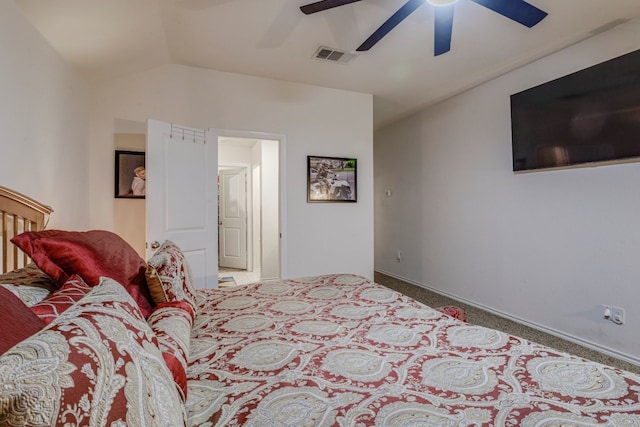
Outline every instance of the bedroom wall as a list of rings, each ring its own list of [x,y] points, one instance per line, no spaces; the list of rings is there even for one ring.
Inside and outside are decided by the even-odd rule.
[[[89,225],[89,147],[87,143],[88,135],[88,89],[73,69],[55,52],[38,32],[28,23],[12,1],[1,1],[0,6],[0,128],[2,135],[0,142],[0,185],[13,189],[55,208],[47,228],[86,229]]]
[[[91,184],[91,225],[96,228],[113,229],[113,148],[114,118],[140,122],[151,118],[199,128],[215,128],[272,133],[285,135],[286,163],[286,229],[282,231],[286,252],[284,277],[337,272],[350,272],[373,277],[373,150],[372,95],[323,88],[176,65],[168,65],[92,87],[90,140],[92,149],[90,162],[93,178]],[[358,203],[310,204],[306,202],[306,155],[324,155],[358,158]]]
[[[640,222],[637,217],[640,210],[640,163],[518,174],[512,173],[509,95],[640,48],[640,26],[638,22],[630,22],[533,63],[434,106],[375,133],[375,269],[489,309],[640,365],[640,310],[637,306],[640,296]],[[626,308],[626,325],[618,326],[601,318],[604,303]],[[402,261],[396,261],[397,250],[402,251]],[[391,197],[384,196],[387,189],[391,189]]]

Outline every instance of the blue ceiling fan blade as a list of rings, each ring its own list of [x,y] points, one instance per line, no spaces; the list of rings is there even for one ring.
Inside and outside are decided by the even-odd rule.
[[[504,16],[530,28],[534,26],[547,16],[547,13],[523,0],[472,0],[475,2]]]
[[[424,4],[426,0],[409,0],[386,21],[364,42],[355,51],[368,51],[386,35],[401,22],[412,13],[420,6]]]
[[[447,52],[450,50],[453,24],[454,8],[454,4],[444,6],[439,6],[435,7],[434,38],[434,56],[438,56]]]
[[[301,6],[300,10],[307,15],[319,12],[333,8],[357,2],[362,0],[323,0],[316,2]]]

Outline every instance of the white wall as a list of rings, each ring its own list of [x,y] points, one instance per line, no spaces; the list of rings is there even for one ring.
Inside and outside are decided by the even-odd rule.
[[[89,225],[88,117],[87,113],[88,97],[87,87],[79,77],[26,20],[12,1],[1,1],[0,9],[0,184],[27,195],[55,208],[47,228],[86,229]]]
[[[612,30],[475,88],[376,133],[375,142],[375,263],[376,269],[495,310],[625,359],[640,363],[640,310],[636,307],[640,298],[640,163],[522,174],[512,173],[509,95],[639,48],[640,38],[632,25]],[[627,322],[621,327],[603,319],[601,305],[605,303],[626,308]],[[396,250],[404,252],[402,262],[396,262]],[[392,197],[384,197],[385,189],[392,189]]]
[[[280,197],[274,197],[278,192],[279,152],[278,147],[279,141],[265,140],[261,142],[261,175],[260,179],[261,185],[260,193],[261,197],[261,227],[262,232],[261,247],[261,278],[276,278],[280,276],[280,270],[279,266],[280,254],[279,235],[281,230],[279,224],[280,221],[279,214]]]
[[[257,272],[261,272],[261,235],[262,231],[261,224],[261,202],[262,198],[261,193],[261,179],[262,173],[261,169],[262,159],[262,144],[256,144],[252,150],[252,169],[251,173],[252,177],[252,208],[253,249],[252,258],[252,271]]]
[[[272,133],[286,135],[286,228],[284,236],[287,252],[285,277],[337,272],[350,272],[373,277],[373,154],[372,95],[363,94],[175,65],[169,65],[129,76],[94,87],[92,91],[90,139],[92,148],[90,165],[92,172],[101,178],[91,181],[91,219],[93,228],[113,228],[113,159],[114,118],[140,122],[150,118],[201,128],[215,128]],[[358,158],[358,204],[307,204],[306,199],[306,158],[308,154]]]

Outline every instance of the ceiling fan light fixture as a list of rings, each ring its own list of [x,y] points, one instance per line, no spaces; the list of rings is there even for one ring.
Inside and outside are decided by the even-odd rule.
[[[427,3],[434,6],[434,56],[438,56],[450,51],[455,3],[459,0],[408,0],[357,48],[355,52],[364,52],[369,50],[407,17],[420,7]],[[526,0],[470,0],[509,19],[530,28],[536,25],[549,14],[533,5]],[[300,7],[303,13],[310,14],[357,2],[363,0],[316,0],[315,2]]]
[[[434,6],[447,6],[452,4],[456,2],[458,0],[427,0],[428,3]]]

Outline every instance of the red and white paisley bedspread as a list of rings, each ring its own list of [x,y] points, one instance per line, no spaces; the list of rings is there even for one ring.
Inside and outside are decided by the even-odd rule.
[[[331,275],[321,277],[260,283],[227,290],[199,291],[200,307],[191,338],[187,406],[190,425],[251,426],[478,426],[588,426],[640,426],[640,376],[574,357],[502,332],[468,324],[445,315],[403,295],[358,276]]]

